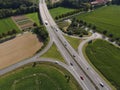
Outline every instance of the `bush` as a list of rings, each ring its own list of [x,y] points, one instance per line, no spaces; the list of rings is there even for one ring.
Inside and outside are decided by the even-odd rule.
[[[33,31],[35,33],[39,36],[40,36],[42,40],[46,41],[48,37],[48,33],[45,28],[44,26],[39,26],[41,27],[35,27]]]

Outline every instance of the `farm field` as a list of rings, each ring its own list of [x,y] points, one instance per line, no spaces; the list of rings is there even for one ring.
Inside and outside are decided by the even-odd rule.
[[[31,33],[26,33],[13,39],[0,44],[0,69],[4,68],[8,66],[16,63],[22,60],[30,57],[34,55],[32,54],[34,54],[40,49],[43,44],[43,43],[39,41],[36,35]]]
[[[53,18],[55,18],[57,16],[70,12],[76,10],[74,9],[67,8],[61,7],[56,7],[58,8],[51,9],[49,10]]]
[[[43,64],[39,64],[38,66],[38,64],[34,67],[31,66],[33,65],[25,66],[23,67],[25,68],[20,68],[8,74],[1,77],[0,80],[0,86],[1,90],[49,90],[47,89],[52,90],[80,90],[80,89],[75,83],[74,79],[72,77],[68,83],[64,75],[67,74],[68,76],[68,72],[65,72],[65,70],[62,71],[57,68],[46,64],[47,65]]]
[[[28,29],[29,30],[31,28],[33,28],[33,23],[35,22],[32,22],[32,20],[28,18],[24,15],[19,15],[21,16],[13,16],[12,18],[17,25],[20,29],[20,30],[24,31]]]
[[[77,17],[78,19],[83,20],[87,22],[97,26],[98,27],[98,31],[101,32],[105,30],[109,31],[108,32],[108,34],[113,34],[113,37],[120,37],[120,29],[119,31],[120,27],[120,16],[119,18],[120,14],[120,6],[113,5],[109,6],[105,7],[106,6],[96,9],[95,11],[87,13],[81,14],[78,16]]]
[[[11,18],[8,18],[4,19],[0,19],[0,35],[2,33],[6,33],[7,31],[11,31],[13,29],[17,30],[19,33],[19,29],[16,25],[12,20]]]
[[[86,54],[91,62],[103,75],[104,76],[108,79],[111,83],[112,84],[118,89],[116,90],[120,90],[120,76],[119,78],[120,72],[120,68],[119,70],[120,66],[120,48],[118,48],[112,45],[105,41],[101,40],[97,40],[91,44],[87,44],[89,45],[87,46],[85,51],[86,53]]]

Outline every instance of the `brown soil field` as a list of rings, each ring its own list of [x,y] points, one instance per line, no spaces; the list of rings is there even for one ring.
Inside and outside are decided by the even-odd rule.
[[[41,41],[39,41],[36,35],[31,33],[26,33],[22,35],[17,37],[16,38],[5,42],[0,44],[0,69],[1,69],[16,63],[20,61],[30,57],[34,55],[36,52],[37,51],[40,49],[43,44]]]

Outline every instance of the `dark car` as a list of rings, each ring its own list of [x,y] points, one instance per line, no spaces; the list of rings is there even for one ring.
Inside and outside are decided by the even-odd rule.
[[[75,57],[75,55],[72,56]]]
[[[81,80],[84,80],[83,76],[80,76]]]
[[[74,64],[70,63],[71,66],[74,66],[72,65]]]

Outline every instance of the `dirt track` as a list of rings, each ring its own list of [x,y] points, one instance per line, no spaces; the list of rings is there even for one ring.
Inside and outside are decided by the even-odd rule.
[[[15,38],[15,39],[8,41],[4,43],[0,44],[0,69],[4,68],[8,66],[16,63],[22,60],[32,56],[36,51],[40,49],[43,44],[43,43],[38,40],[36,36],[37,35],[35,35],[31,33],[27,33],[23,35]]]

